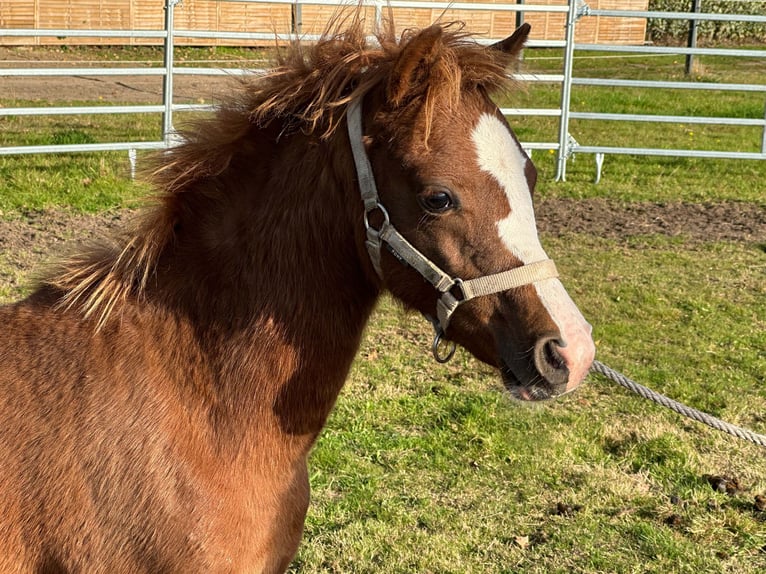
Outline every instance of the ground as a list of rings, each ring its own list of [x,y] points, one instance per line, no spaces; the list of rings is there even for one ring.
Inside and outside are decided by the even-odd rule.
[[[87,95],[88,100],[96,98],[104,103],[162,104],[163,76],[101,76],[81,75],[49,78],[38,76],[15,76],[3,77],[0,97],[4,99],[47,102],[80,101]],[[97,66],[115,68],[121,67],[142,68],[157,67],[161,61],[161,52],[149,49],[136,53],[115,48],[111,55],[95,48],[66,49],[51,47],[0,47],[0,68],[58,68],[64,61],[67,67],[88,68]],[[209,102],[222,93],[233,79],[227,76],[175,75],[173,80],[174,86],[175,103]],[[264,64],[258,59],[216,59],[215,54],[204,54],[206,59],[189,61],[182,58],[176,58],[176,64],[182,64],[254,69]],[[121,61],[123,52],[127,54],[130,60]]]
[[[571,199],[544,199],[537,204],[538,226],[541,231],[556,234],[571,232],[590,234],[613,239],[652,234],[683,237],[686,241],[766,241],[766,208],[743,202],[724,202],[705,204],[670,202],[665,203],[645,202],[623,202],[604,199],[575,200]]]
[[[568,199],[542,199],[537,202],[538,228],[545,234],[581,233],[619,240],[642,235],[678,236],[687,242],[728,240],[732,241],[761,242],[766,251],[766,208],[747,203],[727,202],[708,204],[634,202],[627,203],[603,199],[572,200]],[[17,218],[0,218],[0,250],[11,269],[0,269],[0,283],[15,287],[17,272],[21,271],[23,275],[38,268],[41,262],[63,251],[69,243],[105,233],[123,224],[134,213],[129,210],[116,211],[98,215],[75,213],[63,210],[28,212]]]
[[[643,236],[675,237],[685,245],[719,241],[753,242],[766,252],[766,203],[724,202],[707,203],[657,202],[626,202],[609,199],[565,199],[540,196],[536,200],[538,225],[545,238],[561,234],[578,234],[603,237],[620,242]],[[0,214],[0,294],[17,297],[20,285],[44,268],[44,262],[69,249],[70,245],[97,235],[106,234],[125,224],[134,212],[122,210],[99,214],[84,214],[62,209]],[[100,77],[80,75],[66,82],[54,79],[8,78],[0,79],[0,98],[47,101],[54,100],[78,100],[85,94],[113,102],[160,103],[162,93],[161,77]],[[669,503],[659,502],[659,520],[674,530],[665,538],[675,540],[700,540],[687,532],[698,528],[702,516],[709,523],[724,522],[719,532],[733,540],[738,536],[735,524],[754,512],[763,513],[764,497],[754,492],[747,489],[742,496],[708,507],[694,499],[682,500],[674,493]],[[556,519],[563,518],[574,522],[581,506],[563,498],[553,509],[554,520],[542,519],[539,529],[522,530],[510,538],[516,546],[531,553],[555,544],[547,542],[548,532],[556,532]],[[175,79],[178,101],[213,101],[228,79],[179,76]],[[47,50],[13,50],[14,57],[25,62],[34,61],[40,66],[55,67],[61,59],[73,62],[69,54]],[[737,493],[739,482],[736,477],[710,475],[707,479],[714,492]],[[662,448],[666,435],[647,439],[647,453],[654,447],[662,456],[685,452]],[[610,528],[623,519],[619,516],[646,511],[639,508],[626,507],[606,519]],[[644,523],[634,527],[639,534],[654,532]],[[327,487],[332,505],[337,504],[337,492]],[[732,553],[747,553],[738,541]],[[626,449],[637,440],[625,438],[624,444]],[[321,478],[316,498],[322,503]],[[9,55],[0,48],[0,60],[7,60]],[[661,488],[652,492],[660,499],[665,491]],[[694,509],[698,506],[709,509],[709,515]],[[742,456],[733,454],[734,467]],[[605,508],[594,503],[596,514]],[[620,479],[633,476],[619,474]],[[656,548],[645,540],[648,548]]]

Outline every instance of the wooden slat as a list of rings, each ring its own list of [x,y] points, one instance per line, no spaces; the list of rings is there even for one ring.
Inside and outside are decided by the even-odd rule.
[[[280,4],[223,2],[219,6],[218,31],[243,32],[289,33],[291,25],[291,9],[289,5]],[[235,40],[219,40],[218,45],[264,45],[264,42],[247,42]]]
[[[9,45],[29,45],[35,43],[35,38],[7,37],[3,37],[2,33],[2,29],[7,28],[35,28],[35,0],[0,0],[0,36],[2,44]]]
[[[129,29],[162,29],[164,25],[164,2],[160,0],[0,0],[0,28]],[[222,2],[211,0],[185,0],[175,8],[176,29],[246,32],[286,33],[292,31],[291,7],[283,4]],[[419,9],[394,9],[393,13],[398,31],[411,27],[422,28],[439,19],[443,21],[462,20],[471,32],[489,37],[505,37],[515,29],[517,16],[515,12],[504,12]],[[647,21],[636,18],[607,18],[585,17],[577,22],[577,42],[643,44]],[[565,14],[527,12],[523,19],[532,25],[532,39],[562,40],[565,35]],[[302,33],[307,34],[320,34],[337,11],[336,6],[302,6]],[[93,39],[67,38],[43,38],[40,43],[61,44],[91,43],[108,44],[160,44],[158,39]],[[647,9],[649,0],[590,0],[589,5],[595,9]],[[178,45],[248,45],[265,43],[234,40],[192,39],[178,37]],[[3,37],[0,29],[0,44],[35,44],[35,39]],[[531,0],[530,3],[546,5],[566,5],[568,0]],[[374,18],[373,9],[369,7],[365,16],[371,27]],[[513,0],[464,0],[468,2],[488,1],[500,3]]]
[[[218,17],[218,6],[216,2],[187,2],[185,1],[175,7],[174,14],[174,22],[176,30],[216,30],[219,28]],[[197,39],[178,36],[177,38],[178,44],[189,45],[207,45],[216,44],[216,40],[203,38]]]

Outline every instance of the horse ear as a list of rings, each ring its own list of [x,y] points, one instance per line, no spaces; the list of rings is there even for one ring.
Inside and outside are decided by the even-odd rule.
[[[407,97],[426,84],[432,66],[439,60],[439,49],[441,44],[442,28],[437,24],[421,31],[406,44],[395,63],[388,82],[386,95],[389,103],[395,107],[400,106]]]
[[[491,49],[498,50],[508,55],[510,60],[519,54],[528,38],[531,27],[527,22],[518,27],[512,35],[505,39],[490,46]]]

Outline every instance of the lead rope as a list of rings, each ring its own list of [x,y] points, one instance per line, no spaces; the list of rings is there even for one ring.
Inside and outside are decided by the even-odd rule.
[[[380,254],[382,244],[386,243],[397,259],[413,267],[441,293],[437,303],[437,318],[426,316],[432,323],[435,333],[432,348],[433,357],[440,363],[445,363],[451,359],[456,349],[456,343],[443,339],[450,317],[459,305],[472,298],[559,276],[552,260],[540,261],[493,275],[465,281],[452,277],[443,271],[416,249],[390,224],[387,211],[380,203],[371,166],[362,142],[361,111],[361,96],[350,103],[347,113],[348,131],[362,198],[365,208],[364,222],[366,227],[368,251],[375,270],[381,279]],[[708,425],[719,430],[766,447],[766,437],[727,423],[708,414],[689,407],[636,383],[595,360],[590,370],[601,374],[645,398],[649,399],[678,413]],[[384,222],[380,229],[372,228],[367,217],[372,211],[380,211],[384,218]],[[456,287],[461,291],[459,299],[452,295],[451,290]],[[447,347],[445,352],[439,351],[446,341]]]
[[[707,425],[715,429],[766,448],[766,436],[754,432],[723,421],[711,415],[685,405],[637,383],[598,361],[594,361],[591,367],[591,371],[602,375],[642,397],[668,408],[677,413]]]

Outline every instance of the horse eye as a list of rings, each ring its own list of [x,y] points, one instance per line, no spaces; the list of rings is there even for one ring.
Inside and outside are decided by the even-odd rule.
[[[426,211],[437,214],[442,213],[454,207],[454,202],[450,193],[445,190],[438,190],[419,197],[420,204]]]

